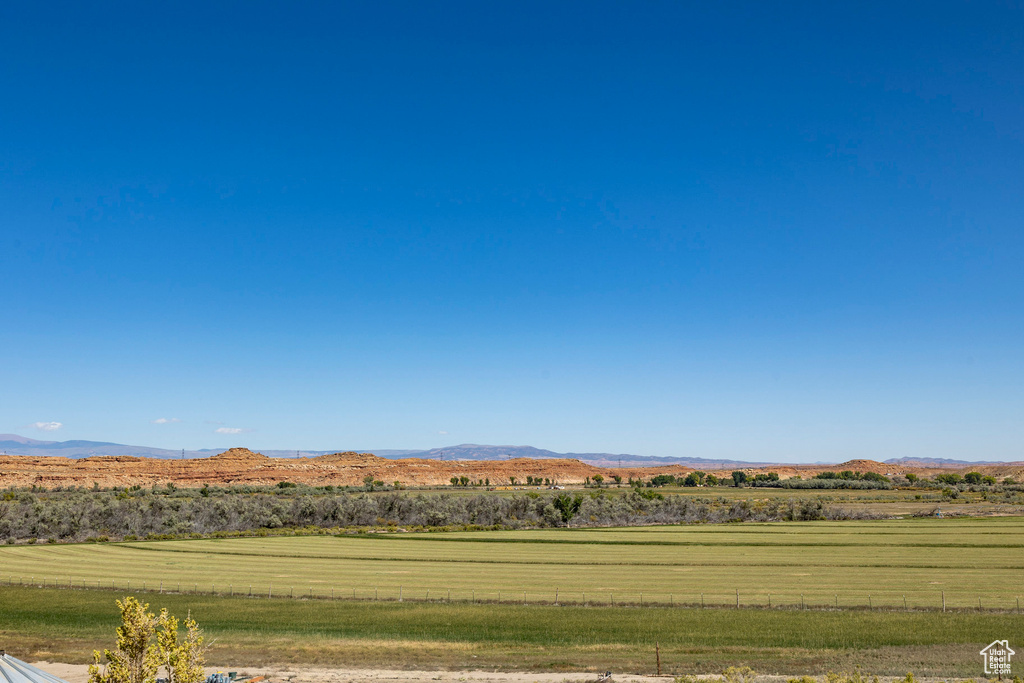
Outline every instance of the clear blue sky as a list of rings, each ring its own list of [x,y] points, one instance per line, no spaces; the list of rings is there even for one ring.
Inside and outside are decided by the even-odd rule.
[[[4,3],[0,20],[0,430],[43,439],[107,440],[166,447],[423,448],[459,443],[528,444],[555,450],[802,461],[915,456],[1024,460],[1024,8],[1018,3],[516,3]]]

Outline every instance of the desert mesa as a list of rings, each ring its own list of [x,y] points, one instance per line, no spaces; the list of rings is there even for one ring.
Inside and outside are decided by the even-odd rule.
[[[55,456],[0,455],[0,487],[36,487],[48,489],[72,486],[145,486],[173,484],[184,487],[200,487],[204,485],[271,485],[284,481],[319,486],[360,486],[369,477],[386,483],[412,487],[447,485],[453,477],[494,486],[519,486],[528,480],[569,485],[581,484],[598,476],[611,483],[617,475],[621,480],[646,479],[663,474],[684,476],[695,468],[682,465],[612,468],[597,467],[575,459],[534,459],[441,461],[415,458],[390,459],[364,453],[342,452],[314,457],[274,458],[243,448],[232,448],[212,457],[174,460],[127,456],[96,456],[77,459]],[[747,475],[774,472],[783,478],[813,476],[821,472],[849,470],[876,473],[888,476],[912,473],[923,476],[960,470],[905,464],[896,465],[869,460],[852,460],[837,465],[773,465],[741,468]],[[984,465],[960,468],[1004,477],[1024,475],[1024,463]],[[732,470],[709,469],[707,473],[727,477]]]

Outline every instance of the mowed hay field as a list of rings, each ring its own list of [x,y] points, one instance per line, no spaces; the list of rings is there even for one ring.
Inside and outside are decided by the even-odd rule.
[[[740,606],[940,609],[944,599],[947,609],[976,608],[1015,611],[1024,592],[1024,520],[1016,517],[823,522],[520,531],[273,537],[67,545],[0,546],[0,583],[96,587],[263,596],[407,601],[440,600],[518,603],[555,603],[606,605],[633,604],[735,606],[738,598]]]
[[[0,546],[0,643],[24,659],[86,662],[93,648],[110,646],[118,617],[114,599],[130,594],[181,615],[191,610],[215,641],[210,663],[235,668],[287,663],[386,668],[493,668],[505,670],[655,672],[657,643],[664,673],[713,673],[733,665],[748,665],[763,673],[816,674],[860,666],[874,674],[979,677],[981,648],[997,638],[1024,643],[1024,616],[1017,611],[1017,595],[1024,597],[1024,519],[988,518],[647,527],[641,528],[276,537],[65,545]],[[948,611],[940,611],[943,591]]]
[[[798,675],[862,669],[868,672],[902,677],[908,670],[924,676],[980,677],[979,650],[997,638],[1016,643],[1024,640],[1024,618],[1004,613],[733,609],[688,609],[514,605],[431,602],[387,602],[233,598],[221,596],[140,594],[154,610],[166,607],[176,615],[193,614],[213,644],[207,659],[211,665],[260,674],[262,665],[287,664],[377,668],[466,669],[639,673],[657,672],[656,646],[664,674],[717,673],[729,666],[750,666],[762,673]],[[0,587],[0,640],[9,652],[30,661],[88,662],[93,648],[111,647],[119,619],[114,600],[125,592]]]

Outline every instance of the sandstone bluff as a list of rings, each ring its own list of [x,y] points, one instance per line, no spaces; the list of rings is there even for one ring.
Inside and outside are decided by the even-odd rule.
[[[389,459],[352,452],[337,453],[309,458],[271,458],[244,448],[233,448],[210,458],[173,460],[124,456],[100,456],[77,459],[52,456],[0,456],[0,488],[34,486],[45,488],[98,485],[104,487],[141,485],[145,486],[173,484],[185,487],[238,484],[269,485],[284,481],[313,485],[358,486],[369,476],[389,484],[399,482],[405,486],[446,486],[452,477],[467,477],[470,481],[488,480],[493,487],[525,482],[527,476],[572,485],[601,474],[609,483],[613,476],[647,479],[658,474],[686,475],[692,468],[680,465],[626,468],[601,468],[572,459],[517,459],[497,461],[447,461],[416,459]],[[846,463],[825,466],[790,465],[743,469],[749,473],[774,470],[784,478],[798,474],[807,477],[821,471],[848,469],[893,474],[911,472],[926,475],[951,469],[893,465],[867,460],[854,460]],[[1004,477],[1021,469],[1019,464],[1015,467],[977,467],[973,470],[1006,470]],[[728,471],[710,470],[717,475],[728,476]]]

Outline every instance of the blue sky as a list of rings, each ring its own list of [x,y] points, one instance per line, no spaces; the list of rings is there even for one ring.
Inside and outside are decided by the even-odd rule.
[[[166,447],[423,448],[459,443],[528,444],[555,450],[801,461],[914,456],[1024,460],[1024,8],[1018,3],[226,3],[105,3],[8,3],[0,9],[0,430],[38,438],[108,440]]]

